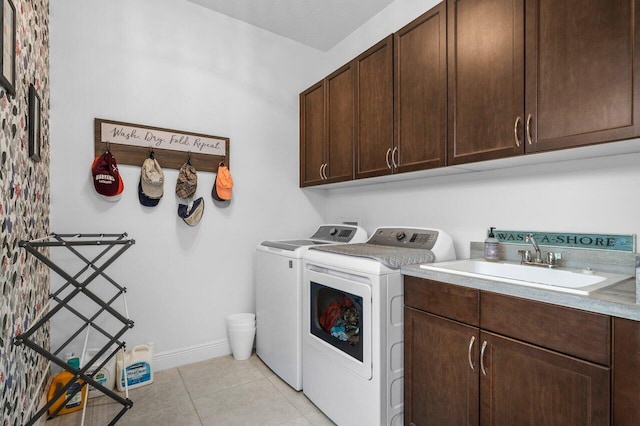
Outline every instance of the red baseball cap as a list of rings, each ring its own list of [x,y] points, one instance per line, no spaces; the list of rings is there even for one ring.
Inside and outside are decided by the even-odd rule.
[[[94,186],[97,193],[103,196],[111,201],[119,199],[124,189],[124,183],[119,173],[116,161],[110,151],[106,151],[102,155],[95,158],[92,167],[92,174]]]

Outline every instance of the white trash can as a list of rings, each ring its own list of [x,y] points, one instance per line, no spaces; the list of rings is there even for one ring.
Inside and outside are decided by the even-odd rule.
[[[255,314],[251,313],[242,313],[240,314],[234,314],[227,317],[227,326],[230,344],[234,359],[239,360],[245,360],[251,357],[256,330],[255,321]]]
[[[227,325],[246,325],[251,324],[255,325],[255,313],[239,313],[237,314],[233,314],[227,317]]]

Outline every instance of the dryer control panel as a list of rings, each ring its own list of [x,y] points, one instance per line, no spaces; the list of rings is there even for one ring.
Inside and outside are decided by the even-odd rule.
[[[367,243],[387,246],[411,248],[432,250],[438,238],[439,234],[438,230],[421,229],[411,228],[378,228]]]

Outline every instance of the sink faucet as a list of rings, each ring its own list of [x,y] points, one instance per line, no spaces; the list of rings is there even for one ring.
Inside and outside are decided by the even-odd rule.
[[[518,254],[522,256],[521,264],[525,265],[529,265],[546,267],[553,268],[557,266],[557,261],[562,258],[561,253],[556,253],[550,252],[546,253],[546,259],[543,259],[541,253],[539,246],[534,237],[534,234],[529,233],[525,235],[525,243],[531,243],[535,251],[535,257],[536,258],[532,259],[532,253],[528,250],[518,250]]]
[[[538,263],[542,262],[542,259],[540,250],[538,245],[534,237],[534,234],[529,233],[525,235],[525,242],[529,243],[530,242],[532,244],[536,254],[534,261],[534,262]]]

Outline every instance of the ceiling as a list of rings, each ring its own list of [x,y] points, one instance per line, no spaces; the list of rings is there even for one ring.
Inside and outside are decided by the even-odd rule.
[[[288,38],[322,51],[328,51],[347,36],[395,0],[186,0],[263,29]]]

